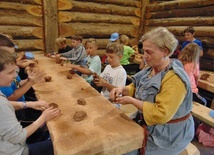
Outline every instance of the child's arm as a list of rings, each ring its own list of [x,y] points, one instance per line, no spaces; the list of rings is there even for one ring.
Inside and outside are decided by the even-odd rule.
[[[89,75],[93,74],[93,72],[87,68],[83,67],[79,65],[67,64],[67,68],[68,67],[72,69],[75,69],[82,73],[83,74]]]
[[[85,50],[83,46],[81,46],[77,49],[76,49],[75,53],[76,53],[73,57],[69,57],[67,60],[74,62],[77,62],[83,59],[86,55],[86,54]]]

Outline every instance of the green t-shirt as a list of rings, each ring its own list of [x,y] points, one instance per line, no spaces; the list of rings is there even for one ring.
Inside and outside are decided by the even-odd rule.
[[[127,59],[129,59],[131,55],[133,55],[135,51],[130,47],[125,45],[122,47],[124,47],[124,51],[123,56],[120,62],[122,66],[123,65],[127,65],[130,64],[129,60]]]

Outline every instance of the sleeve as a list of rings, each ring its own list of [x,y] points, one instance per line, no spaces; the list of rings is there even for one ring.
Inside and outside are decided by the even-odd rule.
[[[0,87],[0,91],[7,97],[11,96],[13,93],[13,89],[12,89],[14,86],[14,81],[12,85],[11,83],[11,86],[7,87]]]
[[[94,58],[91,62],[89,67],[89,71],[90,70],[93,72],[98,70],[98,68],[101,68],[101,62],[99,56],[98,56],[94,57]]]
[[[145,101],[143,105],[143,113],[146,124],[149,125],[163,124],[172,119],[185,97],[186,91],[185,85],[181,79],[173,72],[173,74],[169,73],[167,73],[162,81],[162,85],[159,92],[156,97],[155,103],[152,103]]]
[[[17,144],[24,144],[26,141],[27,136],[27,132],[26,129],[23,129],[19,122],[17,120],[15,115],[14,110],[13,110],[11,105],[7,105],[10,104],[6,99],[2,99],[2,97],[1,96],[0,111],[1,120],[0,131],[0,137],[6,141],[9,141],[10,143]]]
[[[85,50],[83,46],[80,46],[80,47],[76,49],[75,53],[77,54],[72,57],[71,57],[67,59],[73,62],[77,62],[80,61],[83,57],[84,53],[84,49]]]
[[[133,50],[132,48],[128,46],[128,54],[129,56],[133,55],[135,51],[134,52],[134,48]]]
[[[129,96],[135,97],[134,96],[136,89],[133,83],[132,83],[127,86],[126,87],[128,88],[129,92]]]
[[[61,53],[61,56],[64,57],[68,58],[72,57],[73,49],[65,53]]]
[[[190,63],[189,65],[188,63],[184,65],[184,69],[188,76],[189,77],[191,77],[192,68]]]

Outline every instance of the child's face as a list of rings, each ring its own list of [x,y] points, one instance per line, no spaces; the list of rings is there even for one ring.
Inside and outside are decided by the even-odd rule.
[[[10,86],[13,80],[17,75],[16,72],[16,68],[17,68],[15,64],[12,64],[10,63],[5,65],[5,69],[4,70],[0,72],[0,86]]]
[[[107,53],[106,56],[107,54],[107,59],[112,68],[120,66],[120,61],[122,57],[123,56],[118,56],[117,54],[113,53]]]
[[[91,43],[88,43],[86,46],[86,50],[87,54],[91,56],[95,55],[95,53],[97,50],[97,46]]]
[[[71,41],[71,46],[73,47],[77,47],[80,43],[81,42],[73,39]]]
[[[58,48],[59,49],[63,49],[64,48],[66,44],[62,43],[61,44],[57,44]]]
[[[187,32],[186,31],[185,36],[186,41],[190,41],[189,42],[193,41],[194,37],[194,32],[193,34],[189,32]]]

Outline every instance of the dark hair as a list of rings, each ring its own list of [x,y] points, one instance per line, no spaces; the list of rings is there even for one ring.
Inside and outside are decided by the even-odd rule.
[[[5,68],[5,64],[10,64],[8,63],[15,64],[16,64],[16,59],[14,55],[14,54],[2,49],[0,49],[0,72],[4,70]]]
[[[13,47],[15,47],[15,45],[12,40],[5,35],[4,34],[0,34],[0,46]]]
[[[74,35],[70,37],[72,38],[71,39],[79,41],[81,41],[82,43],[83,37],[79,35]]]
[[[193,34],[195,31],[195,29],[191,26],[187,27],[184,31],[184,33],[188,32]]]

